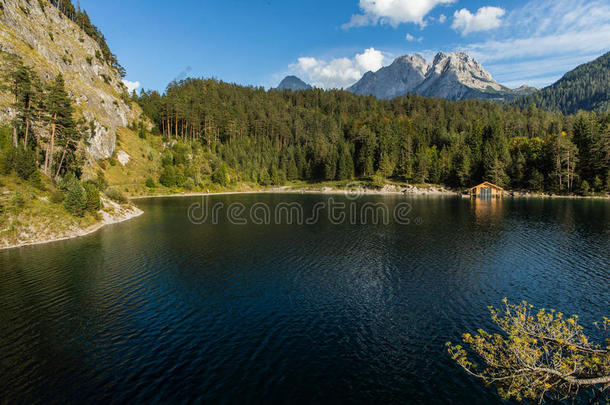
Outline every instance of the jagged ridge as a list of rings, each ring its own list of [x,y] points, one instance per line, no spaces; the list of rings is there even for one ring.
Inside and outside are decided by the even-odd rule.
[[[381,68],[378,72],[367,72],[360,81],[349,88],[347,90],[359,95],[372,95],[381,99],[390,99],[413,92],[425,79],[430,68],[424,58],[417,54],[412,55],[414,56],[405,55],[398,58],[389,66]]]
[[[498,83],[483,67],[480,63],[465,53],[458,52],[446,54],[441,52],[437,54],[430,66],[424,58],[416,54],[412,56],[407,55],[399,57],[389,66],[385,67],[374,73],[370,72],[366,73],[362,79],[348,89],[355,94],[362,95],[372,95],[381,99],[389,99],[413,93],[428,97],[434,97],[452,100],[459,100],[473,98],[510,99],[536,90],[532,88],[522,87],[518,89],[510,89]]]

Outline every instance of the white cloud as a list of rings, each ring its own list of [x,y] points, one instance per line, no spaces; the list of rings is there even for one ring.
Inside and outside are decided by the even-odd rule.
[[[498,63],[487,63],[486,66],[503,84],[509,87],[518,87],[522,85],[530,85],[540,87],[552,84],[562,77],[567,72],[579,65],[597,58],[600,55],[592,54],[593,55],[575,56],[550,56],[542,60],[519,60],[508,63],[501,61]]]
[[[607,51],[610,47],[608,40],[610,36],[610,24],[588,32],[574,32],[526,38],[509,38],[502,40],[492,40],[480,43],[474,43],[460,49],[483,61],[490,61],[531,58],[543,60],[545,57],[564,54],[600,54]]]
[[[551,78],[557,79],[580,64],[590,61],[610,50],[610,3],[606,0],[530,0],[526,5],[509,13],[496,39],[462,45],[459,49],[480,60],[497,80],[508,85],[523,83],[541,86],[548,84]]]
[[[550,0],[532,0],[521,9],[513,11],[507,18],[506,24],[507,28],[500,39],[468,44],[459,48],[484,61],[493,61],[523,59],[545,60],[550,56],[567,56],[600,54],[607,51],[610,47],[610,4],[605,0],[598,1]]]
[[[499,82],[512,87],[517,87],[522,84],[539,86],[549,85],[580,64],[590,61],[610,50],[610,0],[528,0],[524,5],[502,13],[494,12],[482,12],[483,8],[474,12],[455,13],[464,21],[457,23],[453,17],[450,21],[459,32],[475,32],[485,28],[496,28],[493,38],[477,41],[461,41],[445,51],[463,51],[478,59]],[[316,86],[326,88],[341,88],[351,85],[366,72],[391,62],[390,55],[381,53],[381,57],[372,51],[364,51],[358,62],[357,57],[330,59],[302,58],[290,67],[292,71]],[[400,5],[407,2],[381,0],[377,1],[360,1],[362,13],[352,19],[352,25],[391,24],[397,25],[401,22],[412,22],[399,13],[391,14],[381,6]],[[439,49],[419,50],[427,60],[431,60]],[[403,38],[411,42],[420,40],[416,32],[412,31]],[[426,16],[429,10],[422,14],[420,22],[432,21],[432,16]],[[442,23],[448,20],[441,14],[433,20]],[[439,1],[422,1],[427,4],[440,5]],[[405,50],[394,50],[399,54]]]
[[[123,78],[123,82],[127,88],[130,94],[133,90],[134,90],[138,89],[140,86],[140,82],[138,81],[131,81],[124,79]]]
[[[345,29],[370,25],[388,24],[396,28],[399,24],[406,23],[414,23],[424,27],[426,24],[424,19],[429,12],[438,5],[452,3],[458,0],[360,0],[359,4],[362,14],[353,15],[350,21],[342,26]]]
[[[292,72],[314,86],[327,89],[334,88],[345,88],[353,84],[361,78],[363,74],[369,71],[378,71],[387,61],[387,56],[382,52],[373,48],[367,48],[363,53],[357,54],[351,58],[337,58],[327,61],[311,57],[303,57],[298,59],[296,63],[290,65],[289,67]]]
[[[507,13],[504,9],[496,7],[481,7],[474,15],[468,9],[462,9],[454,13],[454,21],[452,25],[452,28],[457,31],[461,31],[462,35],[466,35],[473,32],[486,31],[498,28],[503,24],[501,18]]]
[[[318,60],[312,57],[301,57],[303,58],[299,58],[299,63],[300,67],[304,70],[310,70],[314,68],[319,64]]]
[[[446,22],[447,20],[447,16],[443,14],[441,14],[438,18],[438,22],[442,24]]]
[[[407,32],[405,39],[410,42],[415,42],[413,41],[421,42],[423,39],[423,37],[419,37],[417,38],[412,35],[408,33]]]
[[[356,62],[359,67],[366,71],[376,71],[380,69],[383,65],[385,57],[382,52],[377,50],[373,48],[368,48],[361,54],[357,54],[355,57]]]

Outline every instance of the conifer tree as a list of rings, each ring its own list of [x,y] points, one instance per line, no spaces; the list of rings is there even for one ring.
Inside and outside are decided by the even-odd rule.
[[[62,137],[64,142],[74,136],[75,124],[73,117],[73,109],[71,101],[65,89],[65,83],[62,75],[60,73],[48,87],[45,106],[47,114],[47,119],[49,127],[49,137],[45,154],[44,171],[47,175],[51,175],[54,162],[54,155],[57,138]]]
[[[37,101],[39,94],[37,79],[36,75],[31,68],[27,67],[18,59],[10,77],[12,80],[11,87],[14,98],[13,107],[14,114],[13,131],[13,136],[14,146],[17,146],[19,134],[23,136],[23,142],[24,148],[28,146],[30,132],[33,130],[32,125],[35,118],[38,105]]]

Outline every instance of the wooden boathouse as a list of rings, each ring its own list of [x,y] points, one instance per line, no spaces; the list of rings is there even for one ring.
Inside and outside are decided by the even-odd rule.
[[[476,197],[486,199],[497,198],[501,198],[504,194],[504,189],[501,187],[496,185],[489,182],[485,182],[470,189],[470,197]]]

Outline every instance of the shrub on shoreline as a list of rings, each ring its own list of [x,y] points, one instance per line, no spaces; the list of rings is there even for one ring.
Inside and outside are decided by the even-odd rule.
[[[110,187],[105,190],[105,192],[106,196],[112,200],[120,204],[125,204],[129,203],[127,198],[118,188],[114,187]]]

